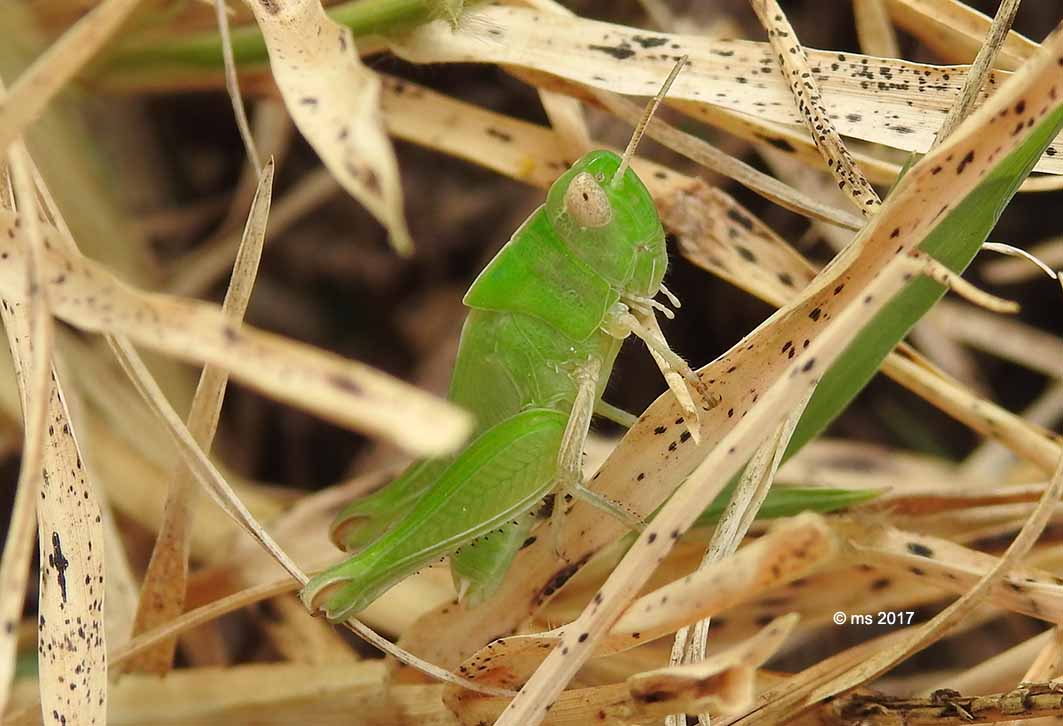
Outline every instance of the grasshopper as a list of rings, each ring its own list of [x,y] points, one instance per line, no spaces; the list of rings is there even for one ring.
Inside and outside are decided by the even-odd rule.
[[[576,496],[589,501],[637,529],[643,524],[621,505],[585,488],[580,461],[593,413],[630,425],[630,417],[600,399],[622,344],[632,334],[645,342],[685,413],[685,424],[695,440],[699,439],[699,409],[708,410],[718,402],[687,364],[670,349],[657,323],[654,310],[672,311],[655,298],[662,293],[678,308],[678,302],[662,284],[668,263],[664,231],[651,195],[629,165],[642,133],[685,59],[679,62],[644,114],[622,157],[604,149],[585,154],[553,183],[545,200],[479,275],[463,299],[470,311],[464,323],[448,399],[474,412],[478,425],[472,442],[456,456],[418,461],[383,489],[346,507],[335,520],[330,535],[339,548],[356,554],[312,578],[300,595],[310,611],[322,610],[331,621],[341,621],[364,608],[402,578],[437,559],[448,555],[460,598],[471,608],[486,599],[497,587],[532,528],[548,509],[557,550],[566,510]]]

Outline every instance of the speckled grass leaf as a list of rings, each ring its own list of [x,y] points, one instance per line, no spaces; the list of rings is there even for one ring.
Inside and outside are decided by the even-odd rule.
[[[671,548],[670,531],[684,531],[751,454],[759,440],[756,434],[774,426],[803,393],[802,387],[818,381],[820,394],[827,386],[819,371],[830,368],[842,350],[855,341],[894,296],[904,291],[897,303],[910,305],[904,296],[929,296],[918,317],[942,292],[941,287],[914,278],[910,254],[918,246],[961,268],[974,255],[995,218],[1048,141],[1056,136],[1062,121],[1057,58],[1063,58],[1063,33],[1057,32],[1047,38],[1040,54],[963,124],[949,140],[915,166],[895,188],[889,200],[852,245],[815,280],[799,301],[781,310],[710,367],[723,403],[707,415],[710,434],[702,446],[713,447],[685,484],[676,491],[600,590],[602,597],[587,607],[500,719],[499,725],[539,723],[547,707],[589,655],[594,643],[648,575],[648,568]],[[964,212],[963,222],[974,244],[952,254],[930,243],[945,219],[960,220],[956,212]],[[658,448],[658,453],[640,452],[650,459],[633,471],[687,473],[673,468],[677,458],[690,460],[699,447],[685,446],[677,454]],[[668,421],[676,412],[670,404],[661,416],[645,416],[627,436],[646,435],[641,424]],[[984,226],[971,222],[964,206],[973,202],[986,208]],[[720,409],[738,418],[737,423],[711,420]],[[884,348],[867,368],[872,372],[889,348]],[[789,359],[786,349],[800,343],[801,351]],[[743,366],[756,372],[734,375]],[[830,406],[843,403],[832,394]],[[601,473],[604,478],[615,455]]]
[[[657,33],[584,19],[540,13],[515,7],[491,6],[476,11],[482,23],[454,34],[443,22],[424,25],[390,44],[395,53],[415,62],[494,62],[547,72],[591,87],[623,94],[645,95],[653,90],[678,56],[688,55],[692,64],[680,75],[669,93],[669,100],[694,101],[739,111],[757,119],[802,125],[786,82],[776,65],[775,54],[768,44],[743,41],[709,41],[699,37]],[[910,151],[926,151],[947,111],[962,86],[965,68],[937,66],[809,49],[809,65],[823,93],[825,107],[841,134]],[[1052,144],[1055,155],[1039,159],[1035,170],[1063,173],[1063,139]],[[999,71],[991,76],[990,85],[999,87],[1007,76]]]
[[[468,416],[452,406],[363,365],[251,328],[235,329],[216,305],[140,292],[118,281],[107,269],[81,256],[62,252],[53,228],[44,232],[53,243],[43,262],[54,314],[81,328],[131,337],[139,343],[188,360],[225,367],[237,379],[277,399],[300,406],[340,424],[391,438],[407,449],[423,454],[446,452],[464,439],[469,427]],[[5,234],[0,242],[11,261],[0,267],[0,288],[6,295],[21,296],[14,262],[22,258],[23,247]],[[8,214],[0,223],[7,230],[14,221]]]
[[[191,507],[196,491],[195,476],[186,465],[179,465],[170,482],[163,518],[143,581],[133,632],[134,636],[177,617],[184,609],[192,524]],[[250,211],[221,312],[238,327],[246,311],[258,269],[271,200],[274,164],[271,158],[264,168]],[[224,369],[208,365],[202,371],[188,417],[188,427],[198,445],[207,453],[211,448],[229,375]],[[170,670],[176,646],[174,638],[137,657],[127,666],[128,670],[165,674]]]
[[[27,492],[36,508],[40,566],[38,604],[38,667],[42,710],[70,724],[103,723],[106,719],[107,697],[107,668],[104,611],[103,532],[100,507],[87,477],[64,397],[51,360],[51,325],[45,288],[37,288],[44,269],[34,269],[41,259],[36,251],[25,256],[31,291],[18,290],[26,301],[3,299],[2,314],[22,395],[26,431],[25,458],[18,488]],[[43,239],[30,160],[19,142],[15,142],[14,185],[22,223],[15,231],[15,238],[29,237],[27,247],[40,249]],[[29,531],[20,533],[16,551],[33,541]],[[14,627],[17,613],[8,621]],[[25,560],[15,566],[27,567]]]
[[[273,75],[296,125],[340,183],[387,227],[393,247],[402,254],[408,254],[413,248],[403,215],[402,192],[394,153],[383,127],[379,112],[380,80],[359,60],[350,29],[335,23],[325,13],[319,0],[248,0],[267,43]]]
[[[806,128],[826,162],[839,187],[866,217],[874,215],[880,206],[879,197],[844,144],[824,103],[818,79],[811,69],[807,52],[801,45],[794,30],[776,0],[751,0],[751,4],[768,34],[770,44],[793,96],[793,104],[797,107]]]
[[[42,488],[43,462],[49,413],[48,399],[51,388],[53,333],[52,322],[41,282],[40,260],[42,240],[29,154],[21,140],[16,140],[0,172],[9,183],[13,198],[0,200],[0,204],[9,209],[14,205],[19,211],[20,231],[27,243],[24,271],[24,290],[27,303],[16,310],[4,303],[2,311],[19,387],[24,434],[23,453],[16,489],[16,499],[0,565],[0,623],[5,623],[0,634],[0,713],[4,711],[13,674],[17,642],[16,624],[22,612],[35,531],[34,516],[38,493]]]

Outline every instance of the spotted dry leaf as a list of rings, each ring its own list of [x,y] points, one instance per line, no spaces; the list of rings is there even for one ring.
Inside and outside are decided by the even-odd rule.
[[[139,343],[188,360],[216,365],[229,370],[232,376],[273,397],[319,414],[337,423],[393,439],[397,444],[421,454],[441,453],[459,445],[470,429],[469,415],[449,404],[358,363],[246,326],[237,330],[215,304],[141,292],[123,283],[102,266],[76,254],[62,252],[63,247],[55,228],[45,227],[46,254],[42,258],[53,313],[77,327],[127,336]],[[25,252],[13,235],[15,222],[10,214],[0,214],[0,248],[6,262],[0,265],[0,292],[17,300],[23,295],[19,260]]]
[[[824,158],[840,189],[849,197],[866,217],[876,213],[881,203],[877,194],[844,144],[823,101],[818,82],[810,67],[807,52],[800,43],[793,28],[775,0],[752,0],[751,4],[768,33],[770,45],[776,54],[776,59],[793,95],[794,101],[808,131]]]
[[[350,29],[333,22],[325,13],[319,0],[247,0],[263,33],[269,53],[272,72],[289,111],[297,127],[340,183],[388,228],[392,243],[400,253],[407,254],[412,250],[412,243],[404,220],[402,194],[396,161],[380,117],[380,80],[359,60]]]
[[[47,433],[43,445],[43,478],[36,501],[40,566],[38,605],[38,664],[42,713],[54,715],[55,721],[71,724],[105,724],[107,709],[107,657],[104,612],[104,541],[100,507],[86,472],[59,383],[52,370],[45,400],[26,403],[47,406]],[[29,378],[29,327],[25,305],[4,299],[0,303],[20,381]]]
[[[518,7],[490,6],[475,11],[478,22],[453,32],[443,22],[430,23],[390,42],[395,53],[414,62],[492,62],[541,71],[592,87],[630,95],[651,95],[679,58],[685,55],[691,60],[669,91],[669,99],[697,102],[699,107],[720,106],[765,121],[801,126],[804,122],[793,102],[789,87],[776,62],[776,54],[766,42],[708,40],[701,37],[658,33],[586,19],[537,12]],[[822,90],[824,107],[841,134],[910,151],[926,151],[963,84],[965,67],[929,65],[846,53],[807,50],[810,71]],[[1034,169],[1063,174],[1063,140],[1056,139]],[[990,91],[1001,85],[1008,75],[997,71],[988,78]]]

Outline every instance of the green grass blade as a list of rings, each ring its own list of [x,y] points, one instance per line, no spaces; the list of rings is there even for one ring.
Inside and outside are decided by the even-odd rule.
[[[787,459],[827,427],[833,419],[842,412],[877,372],[882,362],[915,324],[946,293],[944,286],[923,277],[914,280],[856,336],[843,355],[823,377],[797,426],[786,453]],[[982,182],[935,227],[919,247],[954,271],[961,272],[969,265],[991,232],[1003,211],[1048,145],[1063,129],[1063,106],[1059,106],[1042,120],[1023,144],[995,165]],[[875,497],[876,491],[827,489],[813,487],[785,488],[771,490],[761,510],[762,518],[785,516],[807,509],[824,512],[851,506]],[[698,526],[715,523],[728,502],[737,480],[737,476],[698,520]]]
[[[137,75],[157,78],[161,75],[203,72],[221,72],[223,65],[220,37],[214,30],[161,39],[133,41],[118,48],[104,60],[97,73],[104,77]],[[401,31],[438,17],[439,2],[431,0],[355,0],[326,9],[334,21],[351,29],[355,38]],[[235,63],[242,67],[267,64],[268,56],[264,39],[254,24],[232,28],[231,37]]]
[[[787,452],[790,456],[822,431],[852,400],[874,376],[885,357],[905,336],[914,325],[945,294],[945,287],[921,276],[908,286],[859,333],[836,364],[825,374],[798,425]],[[995,165],[980,184],[936,226],[919,247],[956,272],[961,272],[969,265],[992,230],[1004,209],[1049,144],[1063,128],[1063,107],[1058,107],[1041,121],[1022,145]]]
[[[808,510],[824,513],[857,505],[871,500],[882,494],[884,490],[872,489],[843,489],[808,486],[786,486],[780,485],[772,489],[757,514],[757,519],[773,519],[792,516]],[[734,484],[727,487],[702,514],[695,523],[695,527],[703,527],[715,524],[721,517],[734,491]]]

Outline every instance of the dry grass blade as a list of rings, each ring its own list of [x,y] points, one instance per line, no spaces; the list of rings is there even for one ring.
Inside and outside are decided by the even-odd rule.
[[[2,313],[21,389],[27,437],[20,488],[30,493],[36,507],[41,568],[38,604],[38,650],[41,700],[43,708],[72,724],[102,723],[106,717],[107,687],[106,639],[104,618],[103,539],[100,508],[85,475],[81,454],[71,426],[69,414],[51,362],[50,320],[44,289],[34,290],[42,271],[32,272],[39,256],[35,252],[27,256],[31,287],[25,303],[3,300]],[[26,221],[15,234],[29,236],[28,245],[32,250],[43,246],[36,192],[32,179],[32,161],[16,141],[13,167],[16,196],[21,206],[19,218]],[[15,552],[32,543],[30,531],[22,531]],[[17,622],[17,613],[6,623]]]
[[[776,55],[768,44],[659,33],[647,35],[644,30],[550,13],[539,13],[516,7],[490,6],[476,10],[477,23],[454,33],[443,23],[431,23],[390,41],[393,52],[414,62],[491,62],[544,72],[585,86],[626,95],[644,95],[656,89],[678,56],[689,55],[690,63],[669,91],[669,101],[689,101],[706,110],[706,119],[712,124],[712,108],[720,107],[748,115],[755,122],[770,122],[763,136],[774,138],[773,128],[779,124],[803,125],[787,84],[776,63]],[[898,60],[808,49],[809,66],[821,90],[828,114],[839,133],[909,151],[926,151],[964,78],[965,68],[934,66]],[[1058,140],[1035,167],[1039,171],[1063,173],[1063,143]],[[995,73],[989,83],[1001,85],[1007,74]]]
[[[53,243],[42,261],[54,314],[81,328],[120,335],[184,359],[216,365],[228,370],[232,376],[271,396],[299,406],[338,423],[387,437],[414,452],[428,454],[450,450],[465,438],[470,424],[468,415],[446,403],[358,363],[247,327],[237,331],[215,305],[141,292],[123,284],[105,268],[77,254],[65,251],[54,229],[46,228],[45,237]],[[19,278],[12,263],[0,267],[0,290],[17,300],[22,295]],[[0,244],[13,262],[22,258],[25,250],[6,234]],[[6,229],[13,229],[14,220],[8,214],[0,223]]]
[[[729,177],[764,197],[794,212],[850,229],[859,229],[861,225],[857,217],[818,201],[739,160],[721,151],[704,141],[656,119],[646,128],[646,135],[682,154],[711,170]],[[594,92],[594,97],[613,113],[631,123],[636,123],[641,113],[637,106],[621,98],[601,92]]]
[[[1010,29],[1021,0],[1002,0],[989,32],[964,80],[964,87],[958,100],[950,109],[935,139],[934,147],[950,135],[961,122],[970,114],[994,64],[995,59],[999,52]]]
[[[931,396],[940,409],[962,421],[981,434],[1004,444],[1015,453],[1048,473],[1063,451],[1063,439],[998,406],[989,406],[967,387],[936,369],[915,352],[909,351],[895,357],[890,372],[891,377],[920,395]]]
[[[898,42],[885,5],[886,0],[853,0],[853,9],[856,28],[861,49],[865,54],[874,56],[895,58],[900,57]]]
[[[768,33],[770,43],[775,52],[780,68],[788,83],[795,103],[809,132],[824,158],[839,187],[853,202],[866,217],[876,213],[881,203],[876,192],[845,146],[824,104],[820,89],[809,64],[807,53],[800,43],[793,28],[775,0],[751,0],[751,4]]]
[[[349,29],[334,22],[326,15],[319,0],[248,0],[269,49],[273,74],[296,125],[340,183],[387,227],[393,245],[402,255],[412,251],[412,243],[403,217],[402,194],[394,152],[384,130],[380,115],[380,80],[360,61]]]
[[[996,441],[987,441],[977,448],[962,464],[961,471],[977,477],[990,480],[1004,476],[1012,468],[1014,461],[1010,451]],[[1023,420],[1040,426],[1051,427],[1063,417],[1063,381],[1048,386],[1020,415]]]
[[[950,63],[967,63],[972,61],[983,44],[991,26],[991,19],[967,4],[958,0],[886,0],[893,20],[901,27],[917,37]],[[1011,30],[995,60],[997,67],[1007,70],[1015,70],[1036,53],[1038,44]]]
[[[744,470],[724,513],[716,527],[700,567],[731,557],[748,532],[772,485],[795,428],[815,388],[809,390],[806,399],[795,407],[773,433],[755,452]],[[706,618],[697,622],[692,629],[683,628],[677,631],[671,657],[672,666],[681,663],[697,663],[705,659],[710,620]],[[708,726],[708,715],[698,714],[703,726]],[[683,714],[676,714],[670,717],[676,724]]]
[[[240,91],[238,78],[230,38],[228,17],[224,0],[214,0],[217,22],[220,34],[224,60],[226,88],[230,97],[237,125],[246,153],[257,176],[262,177],[262,166],[248,121],[245,107]]]
[[[1005,319],[965,305],[961,305],[948,301],[942,301],[930,315],[951,337],[998,357],[1011,361],[1054,378],[1063,378],[1063,370],[1059,364],[1063,359],[1063,343],[1059,337],[1013,320]]]
[[[38,651],[42,709],[47,713],[65,716],[68,724],[105,723],[107,702],[107,669],[104,612],[103,536],[100,509],[81,464],[81,457],[58,382],[54,381],[49,397],[50,428],[45,453],[45,481],[41,493],[38,520],[41,569],[40,578]]]
[[[175,618],[183,611],[190,549],[192,503],[195,492],[195,477],[186,466],[179,466],[170,483],[163,519],[143,582],[134,630],[136,635]],[[246,311],[258,269],[271,201],[274,164],[271,158],[263,171],[251,208],[222,310],[235,326],[239,325]],[[196,442],[205,452],[210,452],[228,379],[226,371],[207,365],[202,372],[188,418],[188,428]],[[169,640],[134,659],[129,665],[129,670],[164,674],[170,670],[176,645],[176,640]]]
[[[16,82],[7,96],[0,100],[0,154],[31,123],[40,115],[49,102],[62,88],[106,42],[135,8],[140,0],[106,0],[84,17],[29,68]]]
[[[3,304],[3,316],[13,357],[21,374],[18,378],[23,412],[24,432],[23,456],[16,491],[16,504],[0,564],[0,580],[3,584],[0,597],[0,622],[5,624],[0,639],[0,714],[4,712],[14,670],[17,636],[14,624],[18,622],[23,606],[34,536],[34,514],[42,484],[52,370],[53,329],[46,296],[41,283],[40,257],[42,244],[35,189],[31,174],[31,161],[21,140],[12,145],[4,173],[8,173],[23,232],[28,242],[25,270],[25,290],[27,305],[16,310]],[[1,201],[8,208],[11,200]]]
[[[964,594],[999,563],[997,557],[964,547],[949,540],[887,527],[879,527],[863,522],[838,522],[837,529],[840,536],[848,538],[848,545],[855,550],[853,556],[861,563],[908,578],[916,578],[949,592]],[[1057,577],[1044,570],[1017,565],[992,588],[988,599],[1000,607],[1051,622],[1057,622],[1063,615],[1063,586]]]

